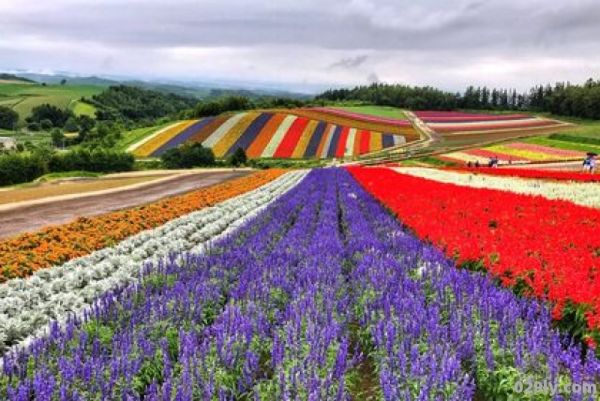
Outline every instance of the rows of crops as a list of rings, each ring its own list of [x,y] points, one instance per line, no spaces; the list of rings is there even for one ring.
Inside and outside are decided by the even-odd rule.
[[[456,112],[418,111],[413,113],[426,124],[430,129],[439,134],[445,146],[466,146],[496,142],[514,138],[552,134],[572,126],[560,121],[521,114],[481,114]],[[463,159],[463,155],[459,153],[458,158]]]
[[[556,393],[564,399],[577,399],[570,389],[599,384],[600,363],[591,352],[583,360],[581,346],[565,342],[553,328],[552,312],[544,302],[519,297],[482,274],[456,268],[454,261],[413,235],[367,192],[372,192],[421,237],[425,227],[442,226],[429,208],[449,192],[428,187],[433,181],[400,174],[391,170],[358,168],[287,173],[257,189],[177,219],[167,224],[70,265],[47,267],[26,280],[14,279],[0,287],[7,302],[0,302],[0,314],[12,324],[21,321],[29,330],[0,324],[0,337],[5,348],[0,377],[0,397],[11,401],[64,400],[322,400],[376,399],[387,400],[494,400],[501,399],[556,400],[550,393],[525,394],[519,384],[527,378],[561,384]],[[452,207],[441,213],[454,220]],[[444,238],[452,248],[461,241]],[[436,244],[440,242],[432,233],[427,234]],[[503,214],[496,219],[501,231]]]
[[[444,154],[441,158],[451,161],[460,163],[477,162],[484,164],[488,162],[490,158],[497,158],[501,164],[514,163],[551,162],[578,160],[582,160],[586,157],[586,152],[573,150],[561,149],[553,147],[521,142],[511,142],[513,143],[495,145]]]
[[[152,136],[134,148],[133,153],[139,157],[158,157],[167,150],[187,142],[198,143],[211,148],[217,157],[226,157],[239,148],[244,149],[250,158],[335,158],[352,157],[417,140],[418,136],[410,124],[406,121],[398,120],[393,124],[386,120],[365,116],[360,119],[342,112],[313,109],[297,109],[284,112],[245,112],[206,118],[196,121],[185,121],[171,126]]]

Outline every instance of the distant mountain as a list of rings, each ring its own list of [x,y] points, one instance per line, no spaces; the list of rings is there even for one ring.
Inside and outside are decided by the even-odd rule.
[[[55,75],[31,73],[21,73],[20,75],[36,82],[50,84],[60,84],[63,79],[67,81],[68,84],[75,85],[105,86],[118,85],[119,81],[102,78],[94,76],[86,77],[80,77],[61,74]]]
[[[256,88],[248,89],[232,84],[221,83],[168,81],[149,81],[113,78],[106,78],[94,76],[85,77],[72,75],[63,72],[55,74],[47,74],[24,72],[19,72],[19,76],[28,81],[49,84],[60,84],[62,80],[66,80],[68,85],[84,85],[105,87],[121,85],[127,85],[145,89],[155,90],[166,94],[170,93],[176,95],[201,99],[235,95],[251,98],[278,97],[282,97],[298,99],[306,99],[313,96],[276,89],[266,89]]]
[[[5,81],[17,81],[21,82],[34,83],[34,81],[23,77],[12,74],[4,73],[0,73],[0,80]]]

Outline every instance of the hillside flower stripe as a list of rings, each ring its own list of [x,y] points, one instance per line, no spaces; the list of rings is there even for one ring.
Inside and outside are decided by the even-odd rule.
[[[190,138],[190,142],[195,143],[201,143],[205,140],[229,118],[227,115],[219,115],[221,116],[214,117],[208,124],[203,127],[194,135]]]
[[[285,134],[281,142],[274,153],[274,157],[279,158],[290,158],[292,155],[305,129],[309,122],[309,120],[302,117],[300,117],[295,119],[288,130]]]
[[[382,149],[382,138],[381,133],[377,132],[372,132],[370,133],[369,144],[369,152],[371,152],[378,151]]]
[[[222,157],[226,155],[228,151],[250,125],[260,114],[256,112],[248,112],[232,127],[228,130],[225,134],[212,148],[213,152],[216,157]]]
[[[276,151],[288,131],[297,118],[299,118],[294,115],[287,115],[283,120],[279,126],[274,133],[272,137],[263,151],[261,156],[266,158],[270,158],[274,157]]]
[[[268,144],[278,128],[286,117],[285,114],[277,113],[271,117],[261,130],[255,140],[248,148],[247,152],[247,156],[251,158],[260,158],[264,150]]]
[[[344,126],[340,133],[339,139],[335,150],[335,154],[334,154],[336,158],[342,158],[346,152],[346,146],[348,138],[349,132],[349,128]]]
[[[209,117],[200,120],[184,129],[175,136],[155,150],[151,155],[153,157],[157,157],[162,155],[166,150],[177,147],[182,144],[188,141],[202,129],[213,121],[214,117]]]
[[[347,139],[346,146],[344,154],[345,157],[350,157],[354,155],[355,145],[356,138],[357,132],[356,128],[350,128]]]
[[[244,112],[242,113],[237,113],[232,115],[221,125],[205,139],[201,144],[206,147],[213,148],[233,127],[248,114]]]
[[[331,144],[334,133],[338,127],[334,125],[328,124],[326,129],[326,133],[322,139],[318,149],[318,158],[324,159],[327,158],[328,150]]]
[[[132,152],[144,144],[148,142],[163,132],[172,128],[182,123],[178,121],[178,122],[173,123],[166,126],[158,130],[150,135],[135,143],[131,145],[126,149],[128,152]]]
[[[309,144],[312,135],[317,133],[315,131],[320,121],[313,120],[309,120],[308,124],[305,127],[296,146],[295,147],[291,156],[293,158],[298,159],[303,158],[307,151]]]
[[[320,144],[322,140],[325,135],[327,127],[327,123],[323,121],[319,121],[316,126],[309,140],[304,156],[306,158],[312,158],[317,157]]]
[[[240,148],[247,152],[251,144],[255,141],[258,136],[260,132],[268,122],[274,115],[271,113],[262,113],[257,117],[256,117],[243,133],[232,146],[228,149],[227,155],[231,155],[239,148]]]
[[[163,130],[158,135],[154,136],[149,140],[134,150],[134,155],[138,157],[147,157],[183,130],[196,123],[196,120],[187,120],[179,123],[175,125],[170,126]]]

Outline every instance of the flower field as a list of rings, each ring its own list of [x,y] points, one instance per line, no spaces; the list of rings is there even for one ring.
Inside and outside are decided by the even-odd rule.
[[[600,182],[600,175],[581,172],[558,171],[548,170],[542,170],[519,168],[487,168],[483,167],[477,170],[470,169],[464,168],[448,168],[452,170],[474,173],[479,173],[487,175],[527,178],[548,180],[582,182]]]
[[[49,227],[38,232],[28,233],[10,239],[0,240],[0,283],[10,279],[29,276],[38,270],[63,263],[75,258],[81,257],[100,249],[115,245],[119,241],[148,229],[154,228],[176,218],[254,189],[282,175],[284,171],[275,169],[258,173],[242,178],[160,201],[134,209],[120,211],[95,217],[81,218],[71,223]]]
[[[183,217],[82,259],[82,266],[48,268],[25,280],[11,280],[2,286],[0,339],[5,348],[0,371],[0,398],[11,401],[34,400],[151,400],[155,401],[230,400],[569,400],[583,399],[562,390],[568,385],[600,384],[600,361],[591,353],[583,360],[581,346],[565,342],[553,327],[551,309],[537,299],[523,299],[479,273],[457,268],[442,252],[409,233],[363,186],[395,210],[411,206],[417,216],[398,214],[411,229],[414,221],[430,223],[420,211],[430,205],[421,198],[421,210],[409,202],[422,190],[417,182],[401,182],[397,179],[429,181],[383,169],[327,169],[287,173],[250,192]],[[559,383],[558,398],[546,393],[519,393],[514,385],[525,377]],[[433,191],[425,199],[443,196],[444,191]],[[391,202],[388,193],[403,200]]]
[[[431,129],[440,135],[445,145],[450,146],[463,146],[475,144],[479,144],[537,135],[543,135],[557,132],[572,126],[561,121],[520,114],[481,114],[454,112],[417,111],[413,113]],[[456,159],[462,159],[462,155],[458,154]]]
[[[443,159],[463,163],[479,161],[481,163],[487,163],[490,157],[497,157],[501,164],[513,163],[552,162],[578,160],[583,160],[587,152],[562,149],[540,145],[521,142],[513,142],[506,144],[490,146],[478,149],[473,149],[457,152],[448,153],[442,156]]]
[[[504,284],[519,288],[523,293],[551,301],[554,305],[553,316],[558,319],[563,318],[576,307],[591,331],[600,327],[600,290],[595,272],[599,263],[600,239],[596,233],[600,219],[600,197],[590,194],[591,199],[585,199],[578,191],[587,189],[591,193],[599,190],[595,184],[574,184],[501,177],[486,177],[455,172],[417,169],[404,169],[397,172],[387,169],[353,169],[352,173],[370,192],[394,211],[402,221],[420,237],[437,245],[460,264],[480,264]],[[443,216],[444,225],[431,216]],[[580,206],[574,203],[587,204],[592,207]]]
[[[136,147],[133,154],[139,157],[158,157],[168,149],[175,147],[185,142],[197,142],[211,148],[217,157],[226,157],[239,148],[244,149],[250,158],[315,158],[352,157],[417,140],[419,136],[408,121],[382,118],[325,108],[323,109],[295,109],[284,112],[270,111],[258,112],[252,111],[223,116],[206,118],[198,121],[187,121],[169,127]]]

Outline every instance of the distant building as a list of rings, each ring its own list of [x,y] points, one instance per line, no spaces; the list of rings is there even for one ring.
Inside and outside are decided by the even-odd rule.
[[[14,150],[17,148],[17,144],[15,139],[10,137],[0,137],[0,150]]]

